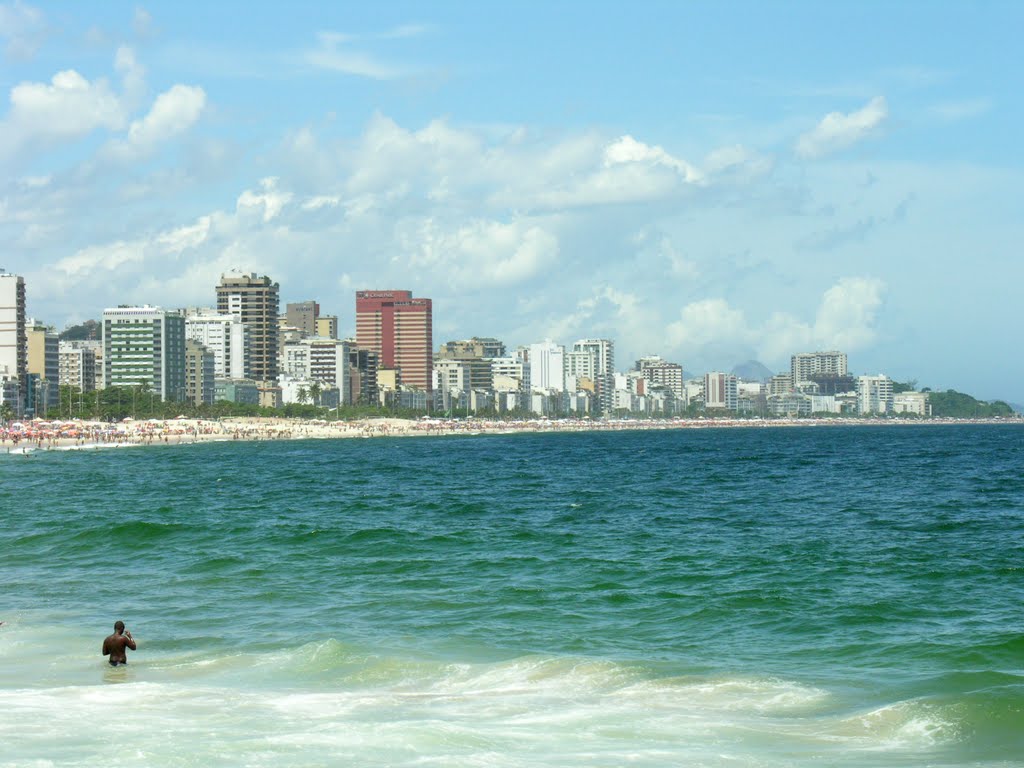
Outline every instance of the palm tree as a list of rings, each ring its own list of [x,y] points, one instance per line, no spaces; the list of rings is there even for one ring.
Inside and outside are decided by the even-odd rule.
[[[309,398],[309,390],[304,386],[300,386],[297,391],[296,395],[298,403],[301,404],[308,402]]]
[[[310,397],[313,399],[314,405],[319,406],[320,397],[322,393],[322,389],[321,384],[317,381],[313,381],[309,388]]]

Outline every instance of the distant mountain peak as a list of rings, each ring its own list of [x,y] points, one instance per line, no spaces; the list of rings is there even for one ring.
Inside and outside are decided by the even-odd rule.
[[[775,373],[760,362],[755,360],[749,360],[733,367],[731,373],[738,378],[750,381],[765,382],[769,380]]]

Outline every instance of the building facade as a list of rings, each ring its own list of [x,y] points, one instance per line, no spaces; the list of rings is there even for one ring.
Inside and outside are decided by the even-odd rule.
[[[301,331],[303,335],[308,336],[318,335],[319,304],[313,300],[300,302],[286,304],[285,320],[287,325]]]
[[[101,344],[97,341],[60,341],[58,345],[59,370],[58,374],[60,386],[69,386],[83,393],[93,391],[97,388],[96,373],[96,365],[97,357],[94,346]]]
[[[802,385],[813,381],[812,376],[816,374],[827,374],[842,377],[847,375],[847,353],[832,350],[796,354],[791,357],[791,379],[793,388],[798,388]]]
[[[185,329],[187,339],[195,341],[207,348],[214,356],[215,373],[218,378],[244,379],[250,377],[250,328],[237,316],[230,314],[221,314],[210,311],[199,310],[191,312],[186,316]]]
[[[543,342],[529,345],[528,353],[529,369],[529,385],[532,391],[545,391],[562,392],[565,388],[565,348],[549,340]]]
[[[432,302],[429,298],[413,298],[411,291],[395,290],[368,291],[356,291],[356,340],[358,347],[377,353],[379,370],[390,369],[397,370],[400,385],[432,392],[433,380]]]
[[[25,398],[27,391],[27,353],[25,284],[23,278],[0,270],[0,375],[4,375],[7,381],[18,381],[19,401]]]
[[[124,306],[104,310],[102,328],[104,379],[105,387],[148,387],[163,400],[182,400],[185,396],[185,318],[180,314],[151,306],[133,307]]]
[[[195,405],[210,405],[214,404],[216,371],[214,353],[202,344],[192,339],[186,339],[185,346],[185,374],[186,378],[185,393],[185,399]]]
[[[880,374],[875,376],[859,376],[857,382],[858,412],[863,415],[874,414],[887,414],[893,410],[893,382],[887,375]]]
[[[704,400],[706,409],[721,409],[736,411],[738,407],[738,382],[737,377],[731,374],[720,372],[708,372],[704,378]]]
[[[35,414],[44,414],[48,409],[57,407],[60,400],[59,382],[60,376],[59,340],[57,332],[39,323],[30,322],[26,331],[27,361],[27,373],[35,378],[35,396],[30,399],[30,406]]]
[[[218,313],[231,315],[237,318],[249,328],[249,377],[260,382],[265,382],[264,387],[275,381],[278,375],[278,345],[279,285],[266,276],[258,277],[255,273],[245,274],[229,273],[222,275],[220,284],[216,288]]]

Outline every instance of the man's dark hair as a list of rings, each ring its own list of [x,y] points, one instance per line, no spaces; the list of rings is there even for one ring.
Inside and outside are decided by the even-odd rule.
[[[115,631],[119,632],[123,632],[125,627],[124,622],[120,620],[115,622],[114,627]]]

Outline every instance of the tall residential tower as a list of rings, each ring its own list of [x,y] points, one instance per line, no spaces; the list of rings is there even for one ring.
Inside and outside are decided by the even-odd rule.
[[[279,285],[266,276],[258,277],[256,273],[245,274],[230,273],[222,275],[220,284],[216,288],[218,313],[232,315],[240,319],[249,329],[249,374],[252,379],[263,382],[276,382],[278,375],[278,345]]]

